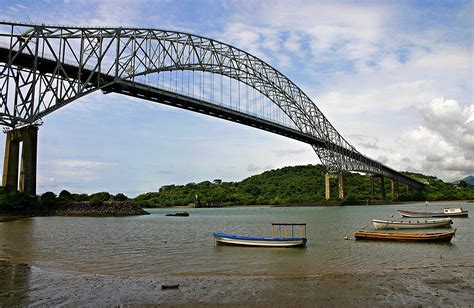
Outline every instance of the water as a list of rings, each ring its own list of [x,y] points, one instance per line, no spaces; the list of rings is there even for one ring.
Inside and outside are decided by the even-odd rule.
[[[455,218],[453,227],[458,228],[456,236],[451,243],[411,243],[344,240],[345,236],[351,236],[355,230],[367,226],[372,218],[399,217],[396,209],[423,210],[425,205],[409,205],[280,208],[252,207],[208,209],[186,209],[191,217],[168,217],[164,215],[177,209],[150,209],[152,215],[116,218],[70,217],[41,217],[0,223],[0,259],[28,263],[37,267],[51,270],[127,276],[186,275],[315,275],[323,273],[360,272],[444,266],[473,266],[474,247],[473,243],[474,233],[472,218]],[[308,243],[306,248],[267,248],[224,246],[215,246],[211,232],[222,232],[242,235],[271,236],[271,222],[288,222],[307,223],[307,233]],[[430,206],[430,210],[439,210],[447,206],[453,207],[462,206],[473,213],[473,204],[436,204]]]

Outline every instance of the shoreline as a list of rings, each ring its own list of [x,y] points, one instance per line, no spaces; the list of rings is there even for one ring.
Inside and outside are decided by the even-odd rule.
[[[189,275],[138,277],[115,276],[84,273],[49,271],[22,263],[16,264],[0,260],[0,282],[5,288],[0,289],[0,303],[8,305],[70,305],[77,306],[94,304],[102,306],[119,305],[183,305],[202,306],[207,305],[308,306],[321,305],[338,306],[345,305],[380,306],[384,305],[393,306],[470,306],[474,301],[474,265],[409,269],[388,269],[382,272],[353,272],[310,274],[299,276],[262,276]],[[161,289],[163,285],[179,284],[179,288],[169,289]]]
[[[367,205],[364,200],[358,200],[354,201],[326,201],[307,203],[295,203],[276,205],[263,204],[259,205],[238,205],[207,207],[198,207],[201,208],[227,208],[250,207],[320,207],[343,206],[356,206]],[[426,201],[402,201],[380,200],[372,200],[369,206],[374,205],[385,205],[389,206],[393,205],[410,204],[420,204],[424,205]],[[438,201],[429,201],[430,204],[474,204],[474,200],[440,200]],[[143,209],[185,209],[196,208],[192,206],[187,205],[185,206],[172,206],[168,207],[164,206],[156,207],[146,207]]]

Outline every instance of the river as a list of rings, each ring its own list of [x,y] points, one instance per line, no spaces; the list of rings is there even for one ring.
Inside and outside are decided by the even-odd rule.
[[[474,265],[474,224],[472,218],[460,218],[454,220],[453,228],[457,228],[457,234],[451,243],[413,243],[360,241],[343,239],[351,236],[354,231],[367,226],[373,218],[400,217],[396,209],[423,210],[426,205],[414,204],[381,206],[286,207],[250,207],[185,209],[190,213],[190,217],[168,217],[164,215],[181,209],[150,209],[151,215],[107,218],[85,217],[38,217],[0,223],[0,259],[18,263],[26,263],[38,268],[50,271],[61,271],[133,277],[161,276],[224,275],[303,276],[327,273],[351,273],[377,271],[392,269],[408,270],[423,267],[458,267]],[[215,231],[242,235],[271,236],[271,222],[286,222],[307,223],[307,248],[258,248],[215,245],[211,233]],[[473,214],[474,204],[451,204],[432,204],[429,209],[435,211],[447,206],[453,207],[462,206]]]

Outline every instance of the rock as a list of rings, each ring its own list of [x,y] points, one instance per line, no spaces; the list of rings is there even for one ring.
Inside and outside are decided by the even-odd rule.
[[[61,206],[62,207],[58,208],[55,214],[63,216],[96,216],[100,217],[109,216],[119,216],[142,215],[146,215],[150,214],[150,213],[135,205],[127,201],[107,201],[100,205],[92,205],[86,201],[84,202],[73,202],[69,204]]]
[[[176,212],[178,213],[166,214],[166,216],[175,216],[188,217],[189,215],[189,213],[187,212]]]
[[[179,284],[163,284],[161,287],[161,289],[177,289],[179,288]]]

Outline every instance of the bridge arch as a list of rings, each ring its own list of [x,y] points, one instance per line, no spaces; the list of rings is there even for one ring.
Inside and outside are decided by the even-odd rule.
[[[158,85],[145,83],[146,76],[160,73],[178,71],[204,72],[227,77],[254,89],[270,100],[294,123],[297,129],[312,146],[322,162],[330,172],[359,171],[387,176],[420,187],[419,183],[360,153],[340,135],[315,104],[300,88],[276,69],[254,56],[240,49],[216,40],[183,32],[151,29],[127,28],[88,28],[6,23],[0,22],[0,59],[0,112],[1,124],[14,128],[34,123],[46,115],[82,96],[94,91],[126,93],[138,89],[159,93],[162,97],[173,97],[178,94],[164,91]]]

